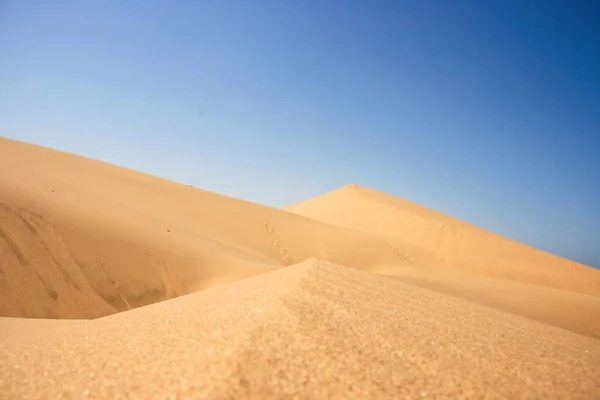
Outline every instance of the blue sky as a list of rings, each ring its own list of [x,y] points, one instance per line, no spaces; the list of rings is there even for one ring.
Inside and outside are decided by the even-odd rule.
[[[525,243],[600,267],[600,27],[600,9],[596,2],[538,1],[267,1],[253,0],[135,1],[0,1],[0,135],[86,155],[222,193],[274,206],[283,206],[353,182],[407,198]]]

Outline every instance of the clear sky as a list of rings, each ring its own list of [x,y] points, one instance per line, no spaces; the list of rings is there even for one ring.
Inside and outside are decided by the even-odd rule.
[[[586,263],[600,266],[600,5],[595,1],[493,1],[235,0],[153,1],[149,0],[55,1],[0,0],[0,134],[97,158],[214,191],[274,206],[283,206],[353,182],[406,198],[526,243]]]

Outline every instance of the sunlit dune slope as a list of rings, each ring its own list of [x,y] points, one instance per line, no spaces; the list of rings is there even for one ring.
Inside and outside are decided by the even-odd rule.
[[[600,339],[600,298],[569,291],[473,274],[452,268],[411,268],[394,266],[389,269],[388,273],[381,271],[382,275],[411,285],[420,287],[514,314],[522,316],[588,336]]]
[[[318,222],[287,212],[216,194],[83,157],[7,139],[0,139],[0,316],[51,318],[93,318],[163,300],[298,262],[310,257],[317,257],[357,268],[368,268],[373,264],[405,262],[386,241],[374,235]]]
[[[348,187],[288,208],[316,219],[220,195],[79,156],[11,140],[0,139],[0,316],[48,318],[95,318],[135,308],[294,264],[309,258],[317,258],[388,276],[407,283],[519,315],[596,338],[600,337],[600,299],[598,295],[598,271],[535,250],[411,203],[364,188]],[[44,321],[40,329],[55,325]]]
[[[596,399],[600,397],[600,341],[371,274],[315,260],[308,260],[303,263],[186,296],[77,325],[8,337],[0,348],[0,389],[6,399],[87,398],[212,398],[217,399],[346,398],[422,398],[445,399],[470,398],[543,398]]]
[[[391,239],[413,244],[435,257],[439,266],[453,267],[488,276],[562,289],[589,295],[600,296],[600,272],[592,268],[530,247],[443,214],[394,196],[356,185],[348,185],[331,192],[288,206],[283,209],[317,220],[387,236]]]

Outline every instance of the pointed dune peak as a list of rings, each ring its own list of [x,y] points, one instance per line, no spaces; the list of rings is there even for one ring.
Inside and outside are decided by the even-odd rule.
[[[414,212],[426,213],[437,218],[445,218],[460,221],[450,216],[410,201],[381,191],[357,184],[351,183],[328,192],[300,202],[284,207],[284,209],[292,211],[305,209],[308,205],[326,202],[344,202],[359,201],[376,203],[380,205],[405,211],[410,210]],[[319,205],[324,207],[324,204]]]
[[[358,190],[363,189],[363,187],[357,184],[353,183],[348,183],[337,190],[341,190],[345,189],[357,191]]]
[[[574,291],[583,294],[600,296],[600,272],[590,267],[531,247],[436,211],[401,198],[382,192],[361,186],[350,184],[316,197],[285,207],[286,210],[313,219],[345,227],[380,235],[415,246],[440,261],[440,266],[461,269],[479,274],[533,284]]]

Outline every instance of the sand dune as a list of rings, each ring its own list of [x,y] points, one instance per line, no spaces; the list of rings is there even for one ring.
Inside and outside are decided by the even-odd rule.
[[[318,222],[286,212],[205,191],[82,157],[3,138],[0,142],[0,255],[0,316],[51,318],[93,318],[171,298],[298,262],[310,257],[316,257],[363,269],[384,262],[402,262],[385,240],[370,234]]]
[[[461,269],[483,275],[567,290],[589,295],[600,296],[600,272],[592,268],[527,246],[451,217],[391,195],[355,185],[348,185],[331,192],[284,208],[285,209],[313,219],[384,235],[393,240],[399,240],[410,243],[437,257],[438,262],[430,264]]]
[[[396,280],[504,311],[529,318],[588,336],[600,339],[600,318],[595,317],[600,315],[600,298],[596,297],[553,288],[470,274],[457,269],[426,269],[400,268],[395,266],[389,270],[389,275],[383,275]]]
[[[216,399],[251,398],[427,398],[440,399],[471,398],[549,398],[592,399],[600,397],[600,341],[370,274],[315,260],[309,260],[301,264],[206,291],[81,324],[47,332],[42,338],[23,338],[18,335],[5,341],[0,350],[1,389],[8,399],[31,399],[54,398],[60,393],[65,398],[212,398]]]
[[[390,195],[354,185],[279,210],[179,184],[128,169],[47,148],[0,138],[0,318],[0,386],[0,398],[360,398],[600,398],[600,271],[520,244],[482,229]]]

